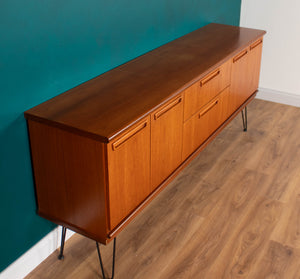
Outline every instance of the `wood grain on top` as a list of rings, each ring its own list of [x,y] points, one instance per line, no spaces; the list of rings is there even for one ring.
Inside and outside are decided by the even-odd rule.
[[[227,59],[258,38],[264,35],[264,31],[217,24],[210,24],[206,26],[177,39],[97,77],[78,86],[39,105],[25,112],[25,118],[38,120],[76,132],[94,137],[107,143],[122,131],[171,98],[177,93],[184,89],[202,77],[209,71],[223,63]]]

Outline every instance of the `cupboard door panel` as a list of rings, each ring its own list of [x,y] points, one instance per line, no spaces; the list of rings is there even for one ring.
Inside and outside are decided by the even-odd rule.
[[[196,113],[199,108],[198,105],[198,97],[200,89],[200,87],[199,82],[196,82],[185,90],[184,91],[184,121],[188,119],[195,113]]]
[[[232,59],[232,64],[231,87],[231,96],[234,109],[236,109],[240,106],[257,90],[258,86],[260,70],[260,66],[262,50],[262,37],[256,41],[237,55]]]
[[[223,64],[219,67],[208,74],[199,81],[185,90],[184,113],[184,119],[185,121],[198,111],[201,107],[205,105],[230,84],[231,65],[231,61],[229,60]]]
[[[230,114],[231,108],[229,104],[229,87],[228,87],[223,91],[209,103],[198,111],[197,113],[184,123],[183,132],[183,160],[185,159],[193,152],[215,131],[227,118]]]
[[[259,82],[260,70],[261,62],[262,50],[263,42],[262,38],[254,42],[251,46],[250,44],[249,63],[250,63],[249,67],[250,69],[251,75],[249,75],[250,81],[250,92],[254,93],[258,88]]]
[[[127,216],[151,193],[150,182],[150,119],[148,117],[121,135],[114,141],[108,145],[107,155],[108,157],[108,168],[109,190],[108,195],[109,199],[110,227],[111,230],[123,220]]]
[[[182,138],[183,108],[183,97],[180,95],[165,105],[154,112],[151,116],[151,186],[153,190],[163,182],[181,163]]]
[[[233,110],[237,109],[252,93],[250,93],[250,81],[249,76],[250,72],[249,65],[249,48],[246,48],[238,54],[232,59],[232,63],[231,86],[231,99],[233,106]]]

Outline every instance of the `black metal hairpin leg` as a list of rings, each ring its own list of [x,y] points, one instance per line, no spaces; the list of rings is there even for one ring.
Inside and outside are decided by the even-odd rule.
[[[247,105],[244,109],[244,110],[241,111],[242,115],[243,125],[243,131],[245,131],[246,133],[247,129]]]
[[[65,240],[66,232],[67,228],[63,226],[62,227],[62,233],[61,242],[60,253],[58,257],[59,261],[60,260],[64,259],[64,255],[63,255]]]
[[[98,242],[96,242],[96,245],[99,259],[100,263],[100,265],[102,273],[103,279],[109,279],[105,277],[105,274],[102,260],[101,253]],[[112,275],[111,279],[115,278],[114,277],[115,263],[116,246],[116,238],[114,238],[113,249],[113,254],[112,271]]]

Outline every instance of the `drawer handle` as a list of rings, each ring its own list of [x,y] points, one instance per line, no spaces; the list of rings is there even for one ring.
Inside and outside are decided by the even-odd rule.
[[[171,109],[182,101],[182,97],[180,97],[178,98],[161,109],[161,110],[154,114],[154,119],[156,120],[160,117],[165,113]]]
[[[263,40],[261,39],[257,41],[250,46],[250,50],[252,50],[263,42]]]
[[[208,82],[220,74],[220,70],[219,69],[214,72],[210,74],[206,77],[200,81],[200,85],[201,87],[203,86]]]
[[[219,100],[218,99],[216,100],[203,110],[199,113],[199,118],[203,117],[207,112],[209,112],[212,108],[218,104]]]
[[[245,50],[244,51],[240,53],[235,57],[233,59],[233,63],[237,62],[239,60],[247,54],[248,52],[249,51]]]
[[[147,126],[147,121],[145,121],[130,131],[118,140],[112,144],[112,148],[113,150],[117,150],[117,148],[118,148],[129,139],[143,129]]]

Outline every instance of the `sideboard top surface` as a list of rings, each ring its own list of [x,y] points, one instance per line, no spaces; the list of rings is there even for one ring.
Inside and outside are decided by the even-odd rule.
[[[53,98],[25,112],[25,118],[33,119],[94,137],[104,142],[108,142],[122,131],[171,98],[177,93],[190,85],[202,77],[209,71],[221,64],[227,59],[232,56],[253,41],[264,35],[265,31],[218,24],[210,24],[143,55]]]

